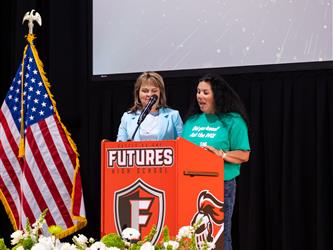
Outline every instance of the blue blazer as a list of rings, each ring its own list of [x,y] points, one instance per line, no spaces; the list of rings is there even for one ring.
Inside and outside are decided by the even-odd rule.
[[[183,124],[182,120],[178,111],[168,108],[161,108],[159,109],[160,129],[160,133],[157,140],[173,140],[180,136],[181,136],[183,128]],[[137,126],[137,122],[140,115],[142,111],[137,111],[134,113],[125,112],[122,117],[120,125],[118,130],[117,141],[128,141],[132,136]],[[134,138],[135,141],[140,141],[139,129]]]

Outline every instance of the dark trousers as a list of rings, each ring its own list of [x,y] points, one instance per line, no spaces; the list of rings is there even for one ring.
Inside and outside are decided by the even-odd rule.
[[[224,181],[224,234],[225,232],[224,239],[224,250],[232,250],[231,225],[232,217],[235,202],[236,188],[236,183],[235,179],[233,179],[228,181]]]

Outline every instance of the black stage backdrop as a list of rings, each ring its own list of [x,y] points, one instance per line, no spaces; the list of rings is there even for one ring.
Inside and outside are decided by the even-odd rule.
[[[333,196],[333,68],[327,64],[322,68],[312,64],[304,69],[292,69],[285,67],[260,68],[253,71],[217,69],[237,91],[245,103],[251,121],[251,141],[252,151],[250,161],[242,167],[242,172],[238,180],[238,189],[235,213],[233,219],[233,237],[236,250],[316,250],[332,249]],[[24,35],[28,33],[26,25],[20,25],[25,12],[35,8],[43,17],[43,26],[35,29],[37,36],[36,45],[41,59],[44,63],[60,115],[78,147],[80,155],[81,169],[88,225],[79,232],[90,236],[99,238],[100,216],[100,141],[106,138],[114,141],[122,113],[129,107],[132,101],[132,88],[136,75],[100,82],[93,82],[89,76],[90,4],[89,0],[73,1],[62,0],[52,1],[29,1],[7,0],[2,2],[1,15],[3,20],[2,25],[0,55],[0,98],[2,103],[21,59],[25,42]],[[179,110],[184,117],[192,97],[196,80],[204,71],[194,70],[186,73],[173,72],[172,75],[162,74],[165,78],[169,105]],[[0,238],[4,237],[8,244],[12,229],[3,207],[0,205]]]

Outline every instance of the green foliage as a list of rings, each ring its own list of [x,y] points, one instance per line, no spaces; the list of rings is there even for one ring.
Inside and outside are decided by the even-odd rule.
[[[191,250],[195,250],[196,248],[196,246],[195,235],[192,235],[190,244],[190,248]]]
[[[186,238],[181,238],[179,242],[179,249],[181,250],[185,250],[190,248],[191,240],[192,239]]]
[[[155,245],[155,250],[163,250],[164,248],[162,244],[160,243]]]
[[[169,230],[167,226],[164,226],[163,231],[163,241],[166,242],[170,241],[170,239]],[[172,248],[170,249],[172,250]]]
[[[49,227],[48,226],[48,230],[51,235],[55,235],[63,231],[63,228],[61,226],[53,225]]]
[[[129,248],[128,250],[140,250],[140,247],[143,245],[141,244],[132,244]]]
[[[15,245],[12,249],[12,250],[16,250],[17,248],[21,246],[21,244],[19,244]]]
[[[5,240],[1,238],[0,241],[0,250],[9,250],[6,245],[4,241]]]
[[[146,236],[144,238],[143,242],[147,242],[147,241],[151,242],[156,232],[156,225],[153,225],[151,229],[149,234]]]
[[[125,247],[125,244],[120,236],[114,233],[110,233],[112,234],[108,234],[102,237],[101,242],[105,244],[108,247],[117,247],[121,249]]]
[[[31,232],[31,227],[30,223],[29,218],[26,218],[25,232],[26,231],[30,236]]]
[[[197,250],[194,231],[201,225],[202,219],[200,219],[195,225],[182,227],[179,232],[176,239],[174,236],[171,240],[169,229],[165,225],[162,232],[162,240],[154,245],[154,250],[172,250],[174,246],[179,244],[178,250]],[[38,242],[38,237],[41,232],[42,225],[45,223],[46,208],[35,223],[31,226],[28,219],[24,231],[19,230],[15,232],[13,238],[16,243],[12,249],[7,248],[3,239],[0,239],[0,250],[16,250],[20,247],[24,248],[24,250],[31,250],[34,245]],[[113,233],[108,234],[102,237],[100,240],[107,248],[115,247],[124,250],[140,250],[141,246],[145,244],[151,245],[153,239],[157,232],[156,226],[153,225],[149,234],[144,237],[143,240],[137,242],[134,240],[130,242],[124,241],[120,235]],[[76,248],[76,250],[86,250],[90,248],[95,241],[93,238],[89,239],[89,243],[86,236],[79,234],[79,237],[74,236],[73,239],[74,244],[70,245]],[[59,234],[63,229],[59,226],[54,225],[49,227],[48,230],[52,236],[52,244],[56,245],[55,235]],[[202,249],[205,250],[210,250],[209,245],[206,241]],[[164,247],[163,243],[167,243],[171,245]],[[175,241],[177,242],[170,242]]]
[[[35,243],[30,236],[28,237],[24,239],[23,238],[22,245],[25,250],[28,250],[32,248],[32,247]]]

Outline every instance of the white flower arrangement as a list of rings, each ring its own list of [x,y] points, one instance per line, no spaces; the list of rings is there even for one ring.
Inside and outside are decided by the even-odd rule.
[[[23,237],[23,232],[22,230],[18,230],[14,232],[11,235],[12,241],[11,239],[11,244],[14,245],[18,244],[20,241],[21,240],[25,237]]]
[[[184,226],[180,228],[178,233],[176,237],[176,238],[178,241],[182,239],[183,238],[191,238],[195,231],[194,227],[190,226]]]
[[[163,245],[165,249],[171,248],[169,249],[171,250],[177,250],[179,247],[179,243],[176,241],[166,241],[168,242],[164,242]]]
[[[155,249],[151,242],[145,242],[140,248],[140,250],[154,250]]]
[[[140,232],[137,230],[133,228],[126,228],[122,231],[122,235],[121,233],[123,239],[130,241],[139,240],[140,236]]]
[[[207,250],[214,249],[214,244],[205,243],[198,248],[195,241],[195,231],[198,226],[184,226],[180,228],[178,234],[174,239],[170,239],[168,228],[164,226],[163,233],[163,240],[154,245],[150,242],[156,232],[156,228],[154,226],[150,233],[140,241],[140,233],[138,230],[131,228],[125,228],[120,236],[112,233],[104,236],[98,241],[92,238],[87,238],[84,234],[79,234],[72,238],[73,243],[63,242],[56,238],[55,234],[59,233],[62,229],[58,226],[52,226],[48,228],[51,236],[44,236],[39,234],[43,225],[45,222],[46,211],[44,211],[36,222],[34,222],[31,227],[28,220],[24,230],[17,230],[11,234],[11,240],[12,250],[195,250],[193,249]],[[0,250],[10,250],[4,243],[4,239],[0,239]],[[198,223],[200,226],[201,222]]]

